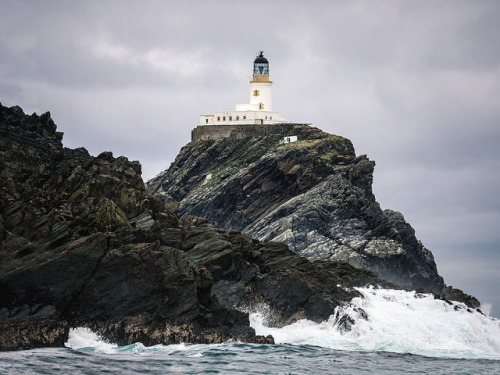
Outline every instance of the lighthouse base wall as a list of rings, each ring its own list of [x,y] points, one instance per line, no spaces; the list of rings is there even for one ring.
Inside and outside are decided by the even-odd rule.
[[[256,125],[252,124],[244,125],[201,125],[192,130],[191,139],[192,141],[205,140],[216,140],[224,138],[239,139],[264,136],[272,134],[284,134],[297,124],[285,123],[279,124],[266,124]]]

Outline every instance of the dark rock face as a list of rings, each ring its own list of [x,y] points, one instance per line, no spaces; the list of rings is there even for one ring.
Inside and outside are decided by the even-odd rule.
[[[19,107],[7,108],[0,106],[0,350],[10,350],[22,347],[63,346],[71,327],[86,326],[98,331],[104,338],[123,345],[140,341],[146,345],[178,343],[214,343],[234,339],[251,342],[272,343],[272,337],[258,337],[249,325],[248,314],[240,310],[265,304],[277,312],[268,322],[279,327],[303,317],[317,321],[328,318],[337,306],[349,302],[357,293],[352,287],[370,284],[389,285],[370,272],[357,269],[345,263],[311,262],[294,254],[284,244],[272,242],[262,243],[238,232],[226,232],[205,219],[188,215],[179,219],[177,203],[167,203],[146,193],[140,174],[140,164],[106,152],[96,157],[90,156],[85,149],[70,150],[62,146],[62,138],[49,114],[27,116]]]
[[[350,141],[304,125],[290,125],[285,135],[297,135],[300,141],[284,145],[280,143],[282,135],[237,140],[231,139],[192,142],[185,146],[169,169],[146,183],[147,191],[167,202],[179,201],[181,214],[194,214],[218,222],[224,229],[242,231],[262,241],[280,241],[285,243],[296,253],[309,259],[347,262],[358,268],[371,270],[381,277],[401,286],[433,292],[446,297],[445,283],[439,274],[431,252],[417,240],[413,229],[398,212],[380,209],[371,190],[374,162],[363,156],[357,156]]]

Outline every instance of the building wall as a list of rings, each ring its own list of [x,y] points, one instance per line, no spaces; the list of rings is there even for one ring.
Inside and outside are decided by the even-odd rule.
[[[199,126],[192,130],[192,134],[191,141],[206,140],[215,140],[224,138],[241,139],[249,137],[256,137],[274,134],[284,134],[291,129],[294,124],[284,124],[262,125],[251,125],[248,124],[244,125],[207,125]]]
[[[271,92],[272,86],[272,82],[266,82],[250,81],[250,104],[255,106],[259,110],[272,111],[272,97]]]
[[[292,143],[297,141],[298,139],[298,137],[296,136],[285,136],[284,139],[284,143]]]
[[[279,112],[275,112],[254,110],[240,110],[242,107],[237,106],[237,110],[231,110],[215,112],[214,115],[201,115],[199,125],[233,125],[256,124],[274,124],[286,122],[286,120],[279,117]],[[249,106],[247,103],[245,106]]]

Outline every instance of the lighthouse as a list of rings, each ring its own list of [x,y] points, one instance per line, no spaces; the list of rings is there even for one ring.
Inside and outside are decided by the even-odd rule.
[[[263,51],[260,51],[253,63],[252,77],[250,81],[250,103],[246,104],[236,104],[235,110],[218,111],[211,115],[200,115],[200,125],[227,125],[264,124],[274,124],[287,122],[287,120],[280,118],[279,112],[272,111],[272,85],[273,83],[271,79],[268,59],[264,57]]]
[[[263,55],[263,51],[261,51],[254,62],[252,79],[250,82],[250,105],[251,105],[260,110],[272,111],[272,95],[271,97],[272,82],[269,73],[269,62]]]

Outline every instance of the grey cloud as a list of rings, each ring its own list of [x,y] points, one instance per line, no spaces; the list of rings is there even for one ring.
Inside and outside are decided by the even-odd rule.
[[[417,231],[417,236],[435,255],[445,280],[469,292],[468,286],[484,295],[499,295],[500,278],[489,273],[482,283],[480,278],[486,263],[497,264],[500,239],[492,226],[500,217],[499,178],[500,103],[500,46],[496,40],[500,34],[499,3],[492,1],[394,1],[378,2],[270,1],[258,0],[246,3],[231,1],[121,1],[49,2],[4,0],[0,6],[0,103],[21,106],[29,113],[51,111],[68,147],[86,147],[93,155],[105,150],[142,161],[144,178],[150,178],[166,168],[189,138],[200,114],[231,108],[248,100],[248,78],[255,53],[263,49],[271,64],[274,108],[286,119],[308,123],[352,140],[358,154],[366,154],[376,161],[374,192],[382,207],[401,211]],[[474,246],[482,248],[474,254],[482,261],[470,265],[469,274],[479,275],[473,280],[459,269],[468,262]]]

